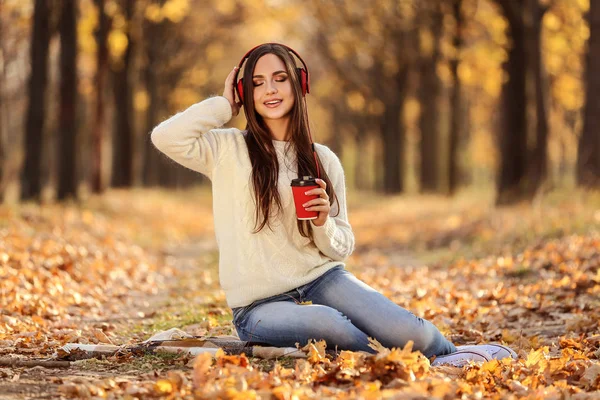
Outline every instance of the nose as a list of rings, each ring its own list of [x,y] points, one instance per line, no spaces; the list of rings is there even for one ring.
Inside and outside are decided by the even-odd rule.
[[[267,89],[266,94],[270,95],[273,94],[277,93],[277,88],[276,88],[274,83],[272,82],[268,82],[267,85]]]

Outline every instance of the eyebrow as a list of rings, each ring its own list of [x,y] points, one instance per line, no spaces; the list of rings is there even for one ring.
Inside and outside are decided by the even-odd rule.
[[[287,74],[287,72],[283,70],[278,70],[280,71],[277,71],[272,74],[273,76],[283,74]],[[255,75],[254,74],[253,79],[258,78],[264,78],[264,76],[262,75]]]

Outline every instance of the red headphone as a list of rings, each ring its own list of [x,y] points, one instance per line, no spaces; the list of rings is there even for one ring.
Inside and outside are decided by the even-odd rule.
[[[303,97],[310,92],[309,87],[309,74],[307,65],[297,52],[284,44],[270,42],[270,43],[261,44],[251,49],[244,55],[239,64],[234,77],[235,87],[237,93],[240,101],[244,101],[243,92],[243,77],[238,82],[237,79],[238,75],[244,62],[255,49],[266,44],[271,45],[280,45],[297,57],[303,65],[303,68],[298,67],[296,68],[301,84],[302,95]],[[318,178],[321,178],[320,170],[315,147],[310,130],[310,125],[308,125],[308,132],[310,140]],[[307,108],[305,113],[308,113]]]
[[[245,61],[254,50],[259,47],[265,45],[278,45],[283,47],[297,57],[301,62],[304,67],[297,67],[296,69],[301,83],[302,95],[303,96],[310,92],[309,85],[309,74],[307,65],[297,52],[285,45],[278,43],[265,43],[255,47],[251,49],[244,55],[239,64],[234,77],[235,87],[239,98],[242,103],[244,99],[243,94],[243,77],[238,82],[237,78],[242,66]]]

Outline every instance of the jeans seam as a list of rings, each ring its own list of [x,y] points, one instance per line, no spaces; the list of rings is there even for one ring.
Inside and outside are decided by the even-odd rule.
[[[239,314],[236,323],[235,319],[232,321],[236,330],[240,327],[239,329],[243,331],[248,335],[248,331],[242,326],[245,326],[249,315],[252,310],[264,304],[267,304],[273,301],[294,301],[294,303],[299,304],[293,296],[288,295],[281,299],[277,299],[281,296],[285,295],[287,292],[279,295],[273,296],[270,298],[257,300],[245,307]]]
[[[265,339],[264,337],[260,335],[256,335],[255,333],[251,333],[244,327],[241,326],[240,329],[244,334],[246,336],[249,338],[248,341],[252,341],[255,338],[259,340],[257,341],[265,341]],[[255,328],[261,321],[259,320],[255,325]]]

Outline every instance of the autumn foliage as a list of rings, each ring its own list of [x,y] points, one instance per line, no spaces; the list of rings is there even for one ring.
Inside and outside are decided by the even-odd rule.
[[[67,371],[0,367],[0,391],[11,393],[27,390],[68,397],[133,398],[361,398],[420,397],[449,399],[458,397],[511,398],[592,398],[600,386],[600,250],[598,198],[587,194],[544,199],[538,205],[499,210],[488,208],[491,200],[472,197],[451,201],[434,198],[377,198],[356,194],[351,196],[350,215],[359,247],[348,262],[349,270],[397,303],[434,322],[456,345],[503,341],[518,352],[519,360],[496,360],[463,368],[435,367],[409,343],[402,349],[387,349],[372,340],[376,355],[344,351],[326,352],[324,342],[313,341],[302,349],[307,359],[264,360],[220,353],[215,356],[152,358],[124,353],[103,361],[76,361]],[[0,357],[32,360],[51,357],[59,347],[69,342],[126,344],[140,341],[159,330],[174,327],[204,335],[233,333],[230,312],[218,287],[213,250],[207,249],[186,256],[183,245],[199,248],[213,239],[209,194],[204,190],[178,194],[147,191],[113,192],[82,205],[27,205],[0,208]]]

